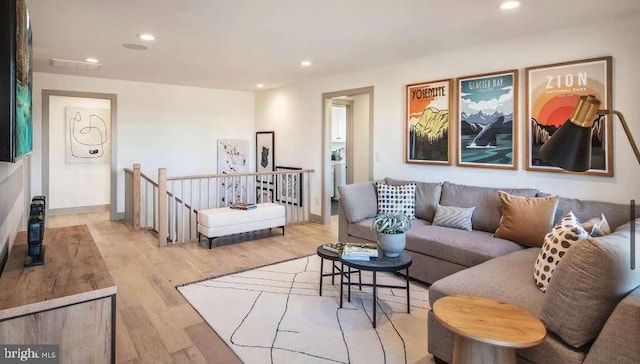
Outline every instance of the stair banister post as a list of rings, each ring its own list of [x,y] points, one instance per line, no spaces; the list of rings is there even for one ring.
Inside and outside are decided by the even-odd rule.
[[[140,230],[141,206],[141,198],[140,194],[141,188],[141,164],[137,163],[133,165],[133,227],[134,231]]]
[[[157,201],[158,207],[158,246],[162,247],[167,245],[168,231],[169,230],[168,223],[168,207],[167,184],[167,175],[166,168],[158,168],[158,197]]]

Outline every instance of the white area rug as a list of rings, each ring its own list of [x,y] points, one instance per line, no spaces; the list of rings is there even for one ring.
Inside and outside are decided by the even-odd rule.
[[[411,283],[411,314],[407,314],[405,289],[378,288],[377,329],[372,328],[372,295],[370,287],[364,287],[362,292],[353,286],[351,302],[347,302],[345,291],[344,308],[339,308],[339,277],[336,277],[336,284],[332,286],[330,277],[324,277],[323,297],[318,296],[320,257],[310,256],[230,275],[205,280],[178,287],[179,291],[206,321],[245,363],[364,363],[368,364],[385,363],[433,363],[433,359],[427,352],[427,329],[428,291],[424,286]],[[403,285],[404,278],[385,273],[378,273],[378,284]],[[363,283],[372,283],[371,272],[363,272]],[[331,271],[331,262],[325,260],[324,269],[327,273]],[[357,274],[353,274],[353,281],[357,280]]]

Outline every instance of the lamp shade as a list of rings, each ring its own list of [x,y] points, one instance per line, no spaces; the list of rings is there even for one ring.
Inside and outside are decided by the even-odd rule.
[[[579,126],[567,120],[541,148],[540,153],[541,157],[555,166],[569,171],[580,172],[586,171],[590,168],[591,160],[591,128],[587,128]]]
[[[591,160],[592,127],[595,115],[601,102],[594,96],[590,95],[588,96],[581,96],[575,109],[571,117],[544,143],[540,149],[540,156],[547,161],[555,166],[569,171],[580,172],[586,171],[590,168]]]

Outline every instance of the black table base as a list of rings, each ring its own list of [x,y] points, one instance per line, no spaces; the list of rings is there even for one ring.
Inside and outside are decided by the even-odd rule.
[[[361,271],[372,271],[373,279],[371,284],[359,282],[358,286],[373,287],[372,299],[373,305],[373,317],[372,324],[375,329],[377,325],[377,287],[388,288],[406,289],[407,299],[407,313],[410,314],[410,287],[409,268],[412,263],[412,258],[408,253],[402,252],[399,258],[389,258],[385,257],[375,258],[369,261],[352,261],[340,259],[340,261],[350,269],[355,268]],[[377,272],[381,271],[386,272],[398,272],[405,269],[405,277],[406,283],[404,286],[398,285],[377,284]],[[340,308],[343,308],[343,288],[346,284],[347,288],[348,302],[351,302],[351,286],[353,285],[350,280],[350,274],[340,274],[341,279],[340,300]]]

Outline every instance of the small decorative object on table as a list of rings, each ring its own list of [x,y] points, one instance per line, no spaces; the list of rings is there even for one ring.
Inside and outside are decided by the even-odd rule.
[[[323,245],[323,248],[332,252],[341,254],[345,244],[341,242],[336,242],[334,243],[328,243]]]
[[[372,230],[377,232],[377,237],[379,245],[386,257],[398,257],[405,247],[406,243],[406,232],[410,229],[411,225],[410,221],[403,212],[395,212],[391,213],[387,212],[382,212],[375,217],[372,224]]]
[[[257,208],[257,206],[256,204],[244,203],[238,203],[228,206],[232,209],[244,210],[248,210]]]
[[[378,258],[378,250],[376,246],[367,244],[345,244],[342,250],[342,259],[349,260],[370,260],[370,258]]]

